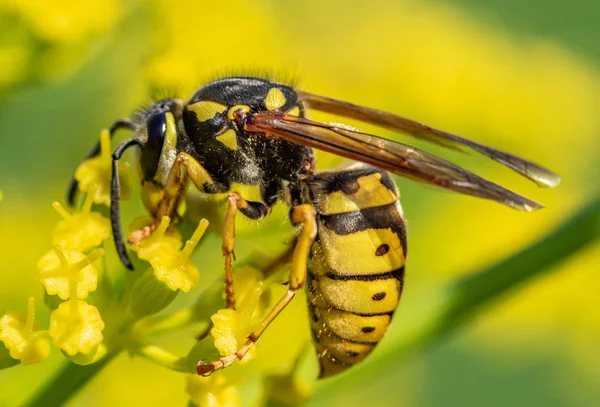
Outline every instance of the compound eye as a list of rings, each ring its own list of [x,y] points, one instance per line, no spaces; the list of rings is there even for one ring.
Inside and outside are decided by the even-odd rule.
[[[159,113],[150,117],[147,121],[147,140],[142,150],[141,165],[145,180],[149,180],[153,178],[157,170],[159,163],[167,130],[167,115],[164,113]]]

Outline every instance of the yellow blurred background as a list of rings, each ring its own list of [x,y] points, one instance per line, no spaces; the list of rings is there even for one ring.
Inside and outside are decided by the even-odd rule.
[[[409,228],[410,256],[403,302],[395,316],[392,331],[399,334],[410,317],[402,310],[459,276],[503,259],[551,230],[599,192],[600,114],[600,54],[588,38],[600,35],[600,27],[589,16],[600,15],[600,5],[590,0],[564,2],[497,0],[489,2],[416,0],[355,2],[345,1],[142,1],[0,0],[0,188],[5,196],[0,205],[0,315],[9,309],[24,312],[29,295],[37,296],[39,320],[48,320],[34,262],[50,248],[50,233],[58,218],[50,203],[62,199],[70,176],[101,130],[156,95],[176,94],[183,98],[215,75],[266,71],[282,78],[297,78],[300,89],[394,112],[531,159],[561,174],[564,182],[555,190],[541,190],[498,165],[483,159],[427,148],[547,205],[536,213],[522,213],[494,204],[397,179]],[[600,295],[600,244],[594,244],[549,273],[514,292],[436,348],[424,351],[364,378],[360,385],[310,400],[307,405],[386,406],[587,406],[600,405]],[[122,355],[68,404],[73,406],[180,405],[187,403],[183,375]],[[263,338],[258,362],[276,367],[282,352],[289,360],[309,336],[302,297]],[[27,398],[59,365],[63,356],[56,349],[45,364],[0,370],[0,406],[15,406]],[[218,236],[211,236],[196,254],[203,287],[221,275],[221,263]],[[266,245],[283,246],[282,233],[255,236],[261,229],[240,233],[238,258]],[[190,344],[190,336],[168,338],[164,345],[182,351]],[[421,142],[363,125],[365,130],[424,147]],[[281,210],[262,232],[282,226],[286,216]],[[140,206],[131,203],[123,210],[128,220],[140,215]],[[319,164],[323,169],[342,161],[321,154]],[[178,300],[178,305],[191,302],[201,288]],[[333,117],[312,113],[316,119],[335,121]],[[251,392],[252,380],[240,387]],[[393,341],[381,345],[393,350]]]

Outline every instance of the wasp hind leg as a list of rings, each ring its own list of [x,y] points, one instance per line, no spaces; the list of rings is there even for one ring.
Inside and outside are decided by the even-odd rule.
[[[317,233],[316,211],[314,207],[308,204],[303,204],[293,208],[291,212],[292,223],[301,225],[301,232],[293,252],[290,274],[288,290],[266,316],[256,330],[249,335],[246,342],[233,354],[223,357],[216,361],[212,362],[208,362],[200,361],[197,366],[197,373],[204,376],[209,375],[216,370],[219,370],[229,366],[244,357],[252,345],[257,341],[267,328],[290,302],[294,297],[297,290],[303,287],[306,278],[307,270],[307,264],[311,246],[316,237]]]

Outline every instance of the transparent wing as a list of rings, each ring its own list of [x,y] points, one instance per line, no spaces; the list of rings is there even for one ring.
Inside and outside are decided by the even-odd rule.
[[[560,183],[560,176],[543,167],[515,155],[492,148],[486,146],[453,134],[445,132],[406,118],[383,111],[366,107],[313,94],[307,92],[299,91],[299,96],[306,107],[362,121],[393,130],[397,130],[425,140],[457,150],[462,150],[466,147],[505,165],[541,186],[554,187]]]
[[[267,136],[272,135],[314,148],[373,165],[405,177],[466,194],[499,202],[520,210],[530,211],[544,207],[543,206],[442,159],[410,146],[372,135],[291,115],[276,111],[267,111],[256,113],[246,113],[239,119],[246,131],[266,133]]]

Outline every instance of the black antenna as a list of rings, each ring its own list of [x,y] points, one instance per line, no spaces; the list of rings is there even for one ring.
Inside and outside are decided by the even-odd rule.
[[[136,137],[125,141],[118,146],[114,151],[112,155],[111,193],[111,203],[110,208],[111,222],[114,241],[116,246],[117,252],[121,261],[129,270],[133,270],[133,266],[128,256],[121,226],[120,201],[120,187],[118,173],[118,161],[126,150],[130,147],[135,145],[142,146],[141,142]]]

